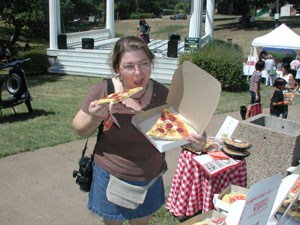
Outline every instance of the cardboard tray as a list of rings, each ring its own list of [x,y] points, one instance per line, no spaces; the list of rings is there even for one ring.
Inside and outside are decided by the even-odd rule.
[[[228,212],[230,207],[231,207],[231,204],[225,203],[225,202],[221,200],[225,194],[234,193],[238,193],[247,195],[248,191],[248,189],[246,188],[235,185],[230,184],[230,185],[221,192],[218,196],[215,203],[215,208],[217,208],[219,210]]]
[[[187,220],[180,224],[183,225],[191,225],[197,222],[200,222],[204,220],[209,218],[212,219],[226,218],[226,215],[223,214],[219,212],[214,210],[211,210],[207,212],[200,215],[195,216]]]
[[[171,107],[181,116],[187,120],[189,125],[193,128],[195,132],[202,133],[212,117],[215,111],[219,101],[221,93],[221,84],[212,76],[191,62],[186,61],[180,66],[177,69],[174,73],[167,100],[167,104],[146,111],[138,114],[133,117],[132,122],[148,139],[160,152],[164,152],[170,149],[172,149],[188,143],[185,139],[178,141],[170,141],[160,140],[147,136],[146,132],[152,128],[163,109]]]

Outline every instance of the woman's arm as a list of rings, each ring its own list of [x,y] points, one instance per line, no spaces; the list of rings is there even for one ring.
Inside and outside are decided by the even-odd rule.
[[[96,104],[97,100],[92,102],[91,102],[88,109],[89,110],[88,114],[81,110],[79,110],[77,114],[75,116],[72,122],[74,128],[80,136],[88,136],[92,135],[99,126],[102,121],[107,117],[108,113],[108,104],[101,105],[97,106]]]
[[[261,99],[259,99],[258,88],[258,84],[256,81],[254,84],[254,91],[256,95],[256,100],[257,102]]]
[[[290,77],[289,77],[291,85],[290,88],[293,89],[295,88],[295,80],[293,75],[291,74],[290,73]]]

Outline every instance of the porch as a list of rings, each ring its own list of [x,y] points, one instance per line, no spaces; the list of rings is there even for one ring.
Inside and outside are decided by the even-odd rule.
[[[106,78],[111,76],[113,73],[108,64],[108,57],[112,50],[115,43],[119,38],[109,38],[109,29],[103,29],[99,30],[95,30],[83,32],[71,33],[66,34],[66,49],[46,49],[50,60],[51,66],[48,70],[49,73],[68,74],[87,76],[100,77]],[[178,57],[168,57],[168,40],[159,40],[151,39],[148,45],[152,52],[155,54],[156,58],[154,62],[154,67],[151,76],[154,79],[166,84],[170,84],[174,72],[178,66]],[[93,38],[94,42],[94,49],[82,49],[82,38]],[[177,55],[184,53],[184,41],[179,41]],[[202,38],[201,45],[209,41],[209,36]]]

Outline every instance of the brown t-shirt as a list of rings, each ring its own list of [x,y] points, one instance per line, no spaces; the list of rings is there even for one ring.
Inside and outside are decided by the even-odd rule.
[[[116,112],[113,114],[117,119],[121,128],[113,124],[109,130],[102,132],[99,139],[96,144],[95,149],[95,162],[102,168],[111,174],[119,178],[140,181],[150,180],[156,177],[166,166],[165,154],[158,151],[136,127],[131,123],[132,117],[137,113],[131,110],[121,103],[117,103],[114,107],[116,109],[120,109],[121,113]],[[165,104],[168,93],[168,90],[165,86],[153,80],[153,94],[150,104],[143,111]],[[94,85],[86,98],[81,109],[88,114],[88,106],[91,101],[107,96],[107,81],[101,81]]]

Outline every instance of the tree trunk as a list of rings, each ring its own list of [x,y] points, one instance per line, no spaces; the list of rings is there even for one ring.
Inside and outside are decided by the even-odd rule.
[[[15,27],[15,28],[14,32],[10,38],[8,45],[8,46],[10,50],[11,48],[19,39],[20,33],[23,26],[18,24],[18,25],[13,26]]]

